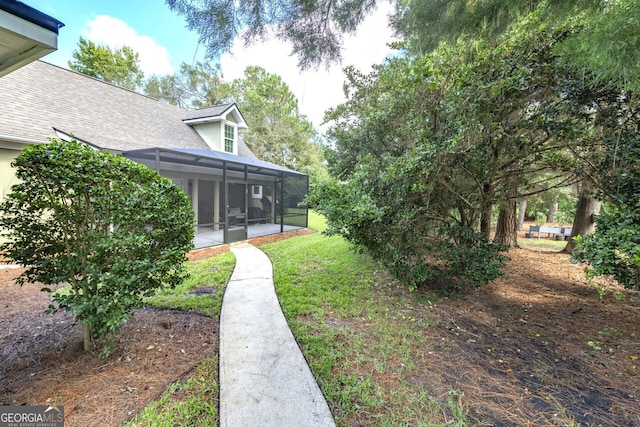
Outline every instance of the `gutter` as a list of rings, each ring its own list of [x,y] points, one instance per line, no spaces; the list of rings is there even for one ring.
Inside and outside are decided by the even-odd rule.
[[[20,137],[11,135],[1,134],[0,135],[0,141],[4,141],[23,144],[27,145],[30,144],[41,144],[48,143],[48,141],[39,139]]]
[[[11,14],[52,32],[59,35],[59,29],[65,25],[62,22],[31,7],[19,1],[13,0],[0,0],[0,10],[3,10]]]

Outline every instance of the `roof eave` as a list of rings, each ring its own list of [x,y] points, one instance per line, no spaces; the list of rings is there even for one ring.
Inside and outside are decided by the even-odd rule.
[[[217,115],[190,119],[184,119],[183,123],[190,125],[194,124],[211,123],[219,122],[225,120],[225,116],[229,114],[233,114],[237,124],[239,128],[244,129],[248,129],[246,122],[242,114],[235,103],[229,105],[229,107],[224,110]]]
[[[58,30],[65,24],[18,1],[10,0],[0,0],[0,76],[5,75],[57,49]]]

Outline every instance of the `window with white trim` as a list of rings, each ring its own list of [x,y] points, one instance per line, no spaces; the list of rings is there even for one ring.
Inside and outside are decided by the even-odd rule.
[[[225,124],[224,127],[224,151],[229,153],[233,153],[234,151],[235,135],[235,127],[231,126],[232,125]]]

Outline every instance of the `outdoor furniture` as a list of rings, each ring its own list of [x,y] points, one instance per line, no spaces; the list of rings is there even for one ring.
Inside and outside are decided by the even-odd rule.
[[[571,234],[571,227],[563,227],[541,226],[529,226],[529,234],[537,233],[537,238],[540,239],[540,233],[547,233],[547,237],[551,237],[551,235],[555,235],[570,236]]]
[[[241,212],[240,207],[235,207],[237,208],[230,208],[228,212],[228,216],[230,225],[233,225],[238,223],[239,222],[244,222],[245,217],[245,213]]]

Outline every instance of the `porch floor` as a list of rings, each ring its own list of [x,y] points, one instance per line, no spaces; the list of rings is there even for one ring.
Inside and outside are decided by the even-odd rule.
[[[194,245],[196,249],[220,245],[224,244],[223,235],[223,230],[214,231],[211,226],[198,226],[194,239]],[[248,226],[247,233],[248,240],[252,238],[280,233],[280,224],[253,224]],[[283,231],[289,231],[304,228],[299,226],[284,225]]]

